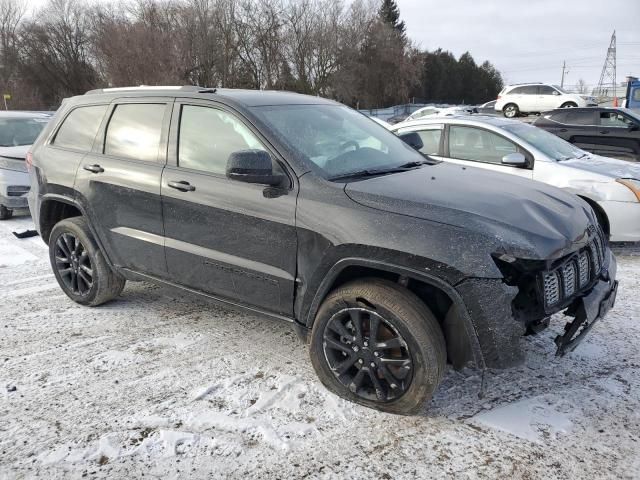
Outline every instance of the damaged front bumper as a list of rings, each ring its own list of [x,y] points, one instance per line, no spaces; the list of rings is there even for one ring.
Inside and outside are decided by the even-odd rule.
[[[609,250],[608,269],[603,271],[598,281],[589,292],[575,300],[564,313],[575,319],[565,325],[565,332],[554,339],[557,346],[556,355],[562,356],[574,350],[586,336],[596,322],[604,317],[614,305],[617,293],[618,283],[616,279],[617,265],[615,258]]]

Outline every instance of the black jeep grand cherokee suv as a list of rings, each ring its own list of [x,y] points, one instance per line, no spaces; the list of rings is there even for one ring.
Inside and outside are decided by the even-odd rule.
[[[202,295],[229,305],[289,321],[310,344],[310,358],[322,382],[335,393],[356,402],[390,412],[414,413],[429,399],[441,380],[447,361],[457,368],[472,362],[479,368],[512,366],[522,360],[521,336],[544,329],[551,314],[564,310],[574,319],[556,340],[559,355],[572,349],[590,328],[614,304],[616,264],[591,208],[581,200],[545,184],[428,159],[363,115],[332,101],[290,93],[158,87],[100,90],[67,100],[34,146],[29,160],[32,179],[30,208],[42,238],[49,244],[51,264],[60,286],[73,301],[94,307],[118,296],[127,280],[148,280]]]

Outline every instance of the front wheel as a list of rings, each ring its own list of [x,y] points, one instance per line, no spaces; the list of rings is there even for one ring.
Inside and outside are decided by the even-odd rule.
[[[506,105],[503,108],[503,115],[507,118],[514,118],[520,115],[519,107],[515,104],[511,103]]]
[[[61,288],[68,297],[81,305],[96,306],[102,304],[118,296],[124,288],[125,279],[110,268],[92,236],[85,219],[81,217],[75,217],[62,220],[55,225],[50,235],[49,244],[50,261],[56,278]]]
[[[332,392],[348,400],[383,411],[400,414],[413,414],[419,411],[432,396],[441,381],[446,363],[446,347],[443,334],[436,319],[426,305],[410,291],[390,281],[372,278],[350,282],[333,291],[325,300],[318,312],[313,326],[310,350],[311,361],[322,383]]]

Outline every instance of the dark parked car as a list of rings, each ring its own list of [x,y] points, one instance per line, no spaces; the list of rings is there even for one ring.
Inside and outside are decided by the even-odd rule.
[[[640,114],[631,110],[622,108],[590,107],[586,108],[559,109],[544,113],[533,124],[538,127],[546,130],[574,144],[580,148],[596,154],[634,161],[640,161]]]
[[[336,394],[371,407],[403,414],[417,412],[438,386],[448,361],[458,368],[471,363],[481,368],[510,366],[522,361],[521,336],[544,329],[550,315],[565,309],[572,318],[564,335],[557,337],[558,355],[570,351],[614,303],[616,263],[589,204],[552,187],[511,176],[429,160],[384,128],[343,105],[320,98],[280,92],[214,90],[185,87],[173,89],[128,89],[100,90],[69,99],[34,145],[29,165],[33,187],[28,198],[36,226],[49,247],[52,269],[63,291],[79,304],[95,306],[117,297],[128,280],[148,280],[291,323],[303,339],[310,341],[310,358],[322,382]],[[278,349],[276,339],[264,341],[264,349]]]

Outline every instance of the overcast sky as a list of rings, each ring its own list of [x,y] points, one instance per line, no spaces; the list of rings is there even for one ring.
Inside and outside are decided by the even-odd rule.
[[[402,18],[407,26],[408,35],[423,48],[431,50],[440,47],[451,51],[457,56],[469,50],[478,63],[488,59],[500,70],[507,82],[539,81],[560,84],[563,59],[567,62],[568,73],[565,77],[565,86],[574,86],[581,77],[590,86],[598,83],[612,32],[616,29],[617,41],[617,77],[621,80],[629,73],[640,76],[640,0],[402,0],[397,0]]]

